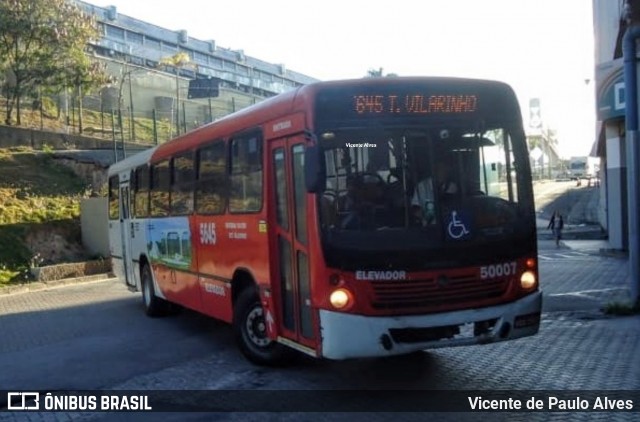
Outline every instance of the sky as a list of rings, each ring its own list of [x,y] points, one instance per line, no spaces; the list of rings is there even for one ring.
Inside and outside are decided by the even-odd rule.
[[[326,0],[315,2],[299,0],[254,0],[232,1],[198,0],[86,0],[98,6],[116,6],[118,12],[171,30],[186,30],[190,37],[205,40],[215,40],[218,47],[243,50],[246,55],[273,63],[282,63],[288,69],[322,80],[361,78],[372,68],[403,76],[442,76],[469,77],[504,81],[513,87],[519,100],[526,129],[529,123],[529,100],[540,98],[540,114],[545,127],[556,131],[561,156],[588,155],[595,138],[595,105],[593,21],[591,0],[397,0],[390,1],[362,0]]]

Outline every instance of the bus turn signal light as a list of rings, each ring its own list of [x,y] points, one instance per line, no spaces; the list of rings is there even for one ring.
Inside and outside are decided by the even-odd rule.
[[[344,288],[340,288],[333,291],[330,295],[329,299],[332,306],[338,310],[342,310],[349,307],[353,304],[353,297],[352,293],[348,290]]]
[[[537,281],[535,273],[531,271],[525,271],[521,276],[521,287],[526,290],[530,290],[536,287]]]
[[[531,269],[535,267],[536,262],[535,258],[528,258],[526,261],[526,267]]]

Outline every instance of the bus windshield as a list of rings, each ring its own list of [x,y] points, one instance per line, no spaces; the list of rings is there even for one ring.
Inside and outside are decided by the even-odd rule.
[[[531,195],[524,163],[527,158],[523,140],[514,141],[519,132],[506,126],[480,131],[458,126],[437,127],[432,126],[424,128],[354,129],[326,131],[320,134],[326,166],[326,188],[320,195],[320,225],[324,235],[325,251],[330,257],[337,251],[343,256],[348,256],[350,250],[371,251],[445,251],[449,248],[473,247],[492,243],[498,248],[512,244],[519,232],[530,233],[528,210],[533,208]],[[388,255],[384,262],[391,262]]]

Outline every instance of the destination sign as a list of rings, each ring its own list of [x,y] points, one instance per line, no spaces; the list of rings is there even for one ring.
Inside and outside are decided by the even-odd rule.
[[[341,127],[354,127],[380,125],[416,125],[429,124],[436,120],[459,120],[472,119],[485,125],[498,125],[503,121],[521,121],[521,114],[515,95],[509,86],[499,82],[446,78],[388,78],[368,80],[361,80],[321,85],[317,89],[314,106],[316,129],[320,130]]]
[[[390,94],[380,95],[353,95],[353,109],[356,113],[361,115],[380,114],[404,114],[457,113],[472,113],[477,110],[478,96],[474,95],[427,95],[417,94],[395,95]]]

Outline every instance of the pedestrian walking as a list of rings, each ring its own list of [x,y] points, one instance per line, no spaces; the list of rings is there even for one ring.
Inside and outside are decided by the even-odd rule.
[[[547,228],[552,230],[556,243],[556,247],[560,246],[559,242],[562,237],[562,232],[564,225],[563,217],[557,209],[552,216],[550,220]]]

